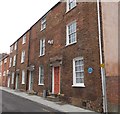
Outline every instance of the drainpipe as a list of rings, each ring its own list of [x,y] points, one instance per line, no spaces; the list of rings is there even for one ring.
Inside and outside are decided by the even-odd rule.
[[[103,101],[103,109],[104,113],[107,113],[108,112],[107,107],[107,100],[106,87],[105,73],[105,68],[103,67],[101,67],[101,75],[102,83],[102,87]],[[100,15],[100,0],[97,0],[97,5],[98,19],[98,28],[99,38],[99,42],[100,56],[100,64],[103,65],[104,64],[103,61],[102,48],[102,41],[101,28]]]

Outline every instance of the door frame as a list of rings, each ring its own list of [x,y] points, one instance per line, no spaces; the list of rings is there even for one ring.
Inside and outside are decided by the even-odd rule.
[[[29,73],[29,86],[28,90],[31,91],[29,90],[33,90],[33,84],[31,89],[31,81],[33,80],[32,77],[33,79],[32,72],[31,70]]]
[[[60,66],[53,66],[52,69],[52,94],[54,94],[54,69],[55,67],[59,67],[59,93],[57,94],[60,94],[60,79],[61,81],[60,74],[60,70],[61,72]]]
[[[18,89],[19,77],[18,73],[17,75],[16,73],[15,85],[15,89],[17,89]],[[17,80],[17,81],[16,82],[16,80]],[[17,87],[18,88],[16,88],[16,87]]]
[[[10,85],[10,76],[8,76],[8,81],[7,86],[9,89]]]

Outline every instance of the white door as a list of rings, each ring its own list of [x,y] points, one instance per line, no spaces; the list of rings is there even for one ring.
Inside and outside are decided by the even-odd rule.
[[[16,84],[15,88],[18,89],[18,75],[16,75]]]
[[[10,77],[8,77],[8,80],[7,87],[10,87]]]
[[[29,77],[29,90],[32,90],[33,88],[33,81],[32,72],[30,70]]]

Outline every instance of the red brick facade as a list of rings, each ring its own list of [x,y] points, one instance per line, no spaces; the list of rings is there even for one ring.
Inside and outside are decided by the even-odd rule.
[[[7,87],[8,86],[8,82],[9,68],[9,55],[4,55],[6,56],[2,57],[1,61],[0,62],[1,62],[0,69],[1,76],[0,77],[0,85],[4,87]]]
[[[61,2],[57,4],[43,16],[46,17],[46,28],[43,30],[41,30],[41,21],[43,17],[40,19],[25,33],[12,45],[10,45],[14,47],[17,41],[17,49],[12,51],[10,54],[10,58],[12,58],[16,55],[16,62],[15,66],[12,65],[10,68],[10,76],[12,81],[12,74],[14,71],[14,81],[10,83],[10,87],[14,89],[18,89],[24,91],[33,91],[37,93],[37,95],[42,95],[44,90],[48,91],[49,95],[54,94],[53,88],[54,68],[59,67],[60,68],[59,72],[60,80],[59,95],[60,99],[77,106],[88,109],[93,110],[97,112],[103,112],[102,83],[100,71],[100,63],[98,29],[98,25],[97,4],[94,2],[89,2],[77,3],[76,7],[66,13],[66,3]],[[77,87],[73,86],[73,60],[79,57],[84,57],[84,87]],[[66,26],[75,20],[77,28],[76,31],[77,39],[75,43],[70,45],[66,45],[66,37],[67,35],[66,30]],[[43,84],[39,84],[39,67],[43,65],[44,71],[44,77]],[[45,39],[45,55],[40,56],[40,40]],[[25,51],[25,59],[23,63],[21,63],[21,59],[22,51]],[[24,84],[22,84],[22,73],[23,69],[25,71],[25,75]],[[88,74],[88,68],[92,67],[94,72]],[[26,35],[26,43],[22,44],[23,36]],[[107,80],[107,88],[109,88],[109,82],[111,81]],[[54,42],[51,44],[48,42],[52,40]],[[108,94],[108,99],[111,98]],[[113,86],[116,86],[113,82]],[[13,58],[12,62],[13,63]]]

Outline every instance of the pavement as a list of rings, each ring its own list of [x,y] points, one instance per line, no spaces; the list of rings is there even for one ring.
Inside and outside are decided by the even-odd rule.
[[[91,112],[96,113],[97,114],[97,113],[92,111],[77,107],[69,104],[65,104],[59,105],[57,102],[49,101],[42,97],[35,95],[30,95],[24,92],[17,91],[9,88],[4,87],[0,87],[1,90],[12,94],[23,98],[29,100],[43,105],[47,107],[49,107],[55,110],[62,112],[89,112],[87,113]]]

